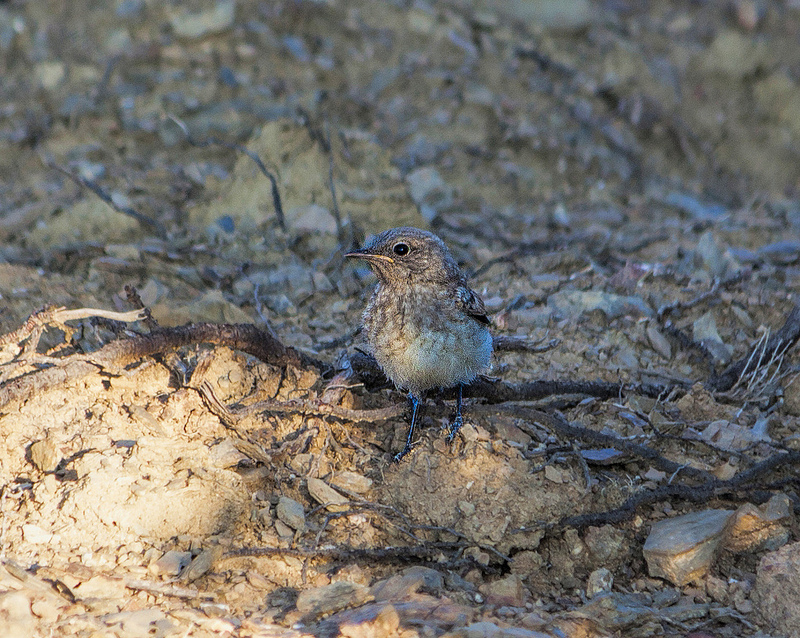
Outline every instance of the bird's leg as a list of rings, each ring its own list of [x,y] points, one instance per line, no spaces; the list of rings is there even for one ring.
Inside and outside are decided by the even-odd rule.
[[[411,423],[409,428],[405,445],[402,451],[394,456],[394,461],[398,462],[407,454],[412,450],[412,439],[415,427],[416,419],[420,401],[418,398],[411,393],[409,393],[409,399],[411,400],[412,408],[412,412]]]
[[[462,413],[462,397],[463,385],[459,383],[458,388],[456,410],[456,414],[455,418],[451,424],[450,430],[447,439],[448,443],[451,443],[463,424]]]

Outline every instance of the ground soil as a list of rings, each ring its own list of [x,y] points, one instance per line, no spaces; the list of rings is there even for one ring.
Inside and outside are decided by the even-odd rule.
[[[20,381],[154,329],[154,324],[87,317],[28,334],[28,351],[20,335],[0,341],[0,558],[0,617],[10,635],[336,635],[347,622],[381,635],[434,636],[481,621],[553,635],[767,635],[772,629],[747,596],[763,551],[727,556],[702,580],[679,587],[649,576],[641,549],[652,522],[680,512],[762,503],[779,490],[796,500],[793,471],[779,468],[751,490],[692,501],[678,494],[592,526],[563,524],[565,517],[613,510],[634,494],[682,477],[635,453],[582,455],[609,446],[565,437],[522,404],[469,398],[463,434],[449,447],[442,431],[452,416],[453,402],[433,392],[425,407],[418,445],[402,463],[391,462],[405,440],[406,414],[368,420],[325,414],[320,404],[351,410],[384,409],[405,401],[390,385],[351,373],[364,344],[357,330],[374,278],[342,256],[372,233],[401,224],[428,228],[446,240],[491,312],[493,335],[538,343],[539,349],[499,348],[487,377],[511,384],[539,381],[623,383],[613,398],[580,389],[539,399],[535,406],[581,427],[648,446],[669,461],[726,479],[796,442],[798,405],[791,349],[733,391],[717,392],[711,379],[784,324],[800,293],[800,6],[795,2],[370,2],[366,1],[26,2],[0,2],[0,333],[11,333],[44,306],[133,310],[132,285],[158,325],[253,324],[322,365],[259,359],[230,344],[197,343],[90,369],[66,368],[61,380],[21,393]],[[638,614],[615,598],[613,614],[587,599],[587,581],[601,567],[612,572],[616,595],[638,595]],[[301,593],[336,582],[357,584],[344,604],[315,611]],[[381,581],[397,576],[392,615],[359,595],[381,599]],[[316,478],[338,489],[339,507],[313,498]],[[659,612],[676,604],[695,613],[679,617]],[[658,385],[666,393],[649,397],[637,384]],[[299,520],[286,512],[288,498],[303,507]],[[282,412],[257,407],[262,401],[281,402]]]

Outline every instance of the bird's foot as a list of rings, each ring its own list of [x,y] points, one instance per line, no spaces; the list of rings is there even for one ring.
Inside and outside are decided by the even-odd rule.
[[[463,420],[460,414],[455,417],[455,418],[451,424],[447,439],[448,444],[452,443],[455,437],[463,425]]]
[[[412,451],[415,446],[407,442],[402,451],[397,454],[393,457],[393,461],[396,463],[400,462],[406,455]]]

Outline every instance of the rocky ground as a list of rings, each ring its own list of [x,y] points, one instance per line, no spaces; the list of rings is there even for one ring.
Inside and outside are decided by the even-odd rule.
[[[800,329],[800,79],[800,2],[496,1],[475,2],[194,0],[190,2],[9,1],[0,3],[0,371],[0,634],[10,636],[587,636],[800,636],[797,527],[798,369],[793,347]],[[451,396],[430,396],[415,451],[400,464],[390,461],[405,437],[404,398],[373,373],[356,329],[373,280],[365,266],[346,263],[342,255],[376,231],[403,224],[430,228],[445,239],[487,303],[498,346],[490,376],[470,389],[464,431],[451,448],[440,431],[452,415]]]

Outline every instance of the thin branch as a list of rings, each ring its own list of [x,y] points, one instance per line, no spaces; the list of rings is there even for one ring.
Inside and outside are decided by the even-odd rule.
[[[641,490],[626,500],[622,505],[609,511],[566,517],[557,523],[556,527],[572,526],[578,528],[623,522],[633,517],[637,510],[644,506],[675,498],[690,502],[706,502],[711,498],[742,491],[749,492],[765,489],[760,485],[748,485],[752,482],[777,469],[785,467],[794,467],[800,460],[800,451],[793,451],[786,453],[778,453],[725,481],[715,479],[699,485],[673,484],[661,486],[653,490]]]
[[[111,195],[110,195],[97,184],[93,181],[78,175],[74,174],[60,166],[49,160],[43,159],[44,164],[48,167],[61,173],[78,185],[88,189],[115,211],[122,213],[135,219],[139,222],[150,227],[160,236],[165,237],[167,233],[166,228],[160,221],[152,218],[139,212],[128,206],[121,206],[116,203]]]
[[[44,391],[72,379],[76,379],[101,369],[118,370],[143,358],[187,346],[207,343],[230,347],[252,355],[270,364],[281,367],[289,365],[299,368],[314,368],[320,371],[327,370],[326,364],[295,349],[284,345],[272,335],[250,324],[218,324],[203,323],[171,328],[163,328],[148,334],[112,342],[90,355],[72,355],[59,361],[58,365],[30,374],[15,378],[0,387],[0,407],[14,400],[24,399],[33,393]]]
[[[168,118],[176,124],[182,131],[186,137],[187,143],[198,148],[205,148],[214,145],[216,145],[245,154],[248,157],[254,162],[261,173],[270,181],[271,187],[271,194],[277,220],[280,227],[284,232],[287,230],[285,218],[276,177],[267,168],[261,159],[258,155],[241,144],[233,143],[213,137],[202,140],[198,140],[192,136],[188,128],[185,123],[174,115],[168,115]]]
[[[229,551],[224,555],[223,559],[253,556],[257,557],[290,556],[313,558],[321,558],[351,563],[359,561],[376,562],[408,562],[423,559],[428,561],[437,557],[443,552],[462,552],[475,544],[463,542],[427,542],[423,544],[408,546],[393,546],[370,548],[363,548],[348,546],[324,546],[310,549],[304,548],[246,547]],[[456,561],[445,561],[448,568],[466,565],[483,569],[488,568],[469,557]]]

